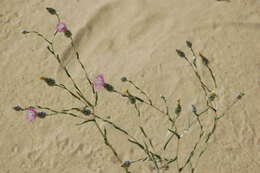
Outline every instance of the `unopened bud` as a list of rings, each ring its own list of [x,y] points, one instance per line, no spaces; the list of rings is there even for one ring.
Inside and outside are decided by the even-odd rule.
[[[55,9],[51,8],[46,8],[47,11],[52,15],[56,15],[57,14]]]
[[[72,34],[71,31],[67,29],[64,33],[65,36],[69,38],[73,35]]]
[[[175,109],[175,113],[178,115],[181,113],[182,109],[180,102],[180,99],[178,99],[177,102],[177,107]]]
[[[81,111],[84,115],[88,116],[91,115],[91,110],[90,110],[86,108],[85,108]]]
[[[121,167],[125,168],[129,168],[131,164],[131,162],[127,160],[128,161],[124,161],[121,166]]]
[[[12,108],[16,111],[20,111],[25,110],[23,108],[18,105],[17,105]]]
[[[199,56],[201,57],[202,61],[202,62],[206,67],[209,63],[209,60],[203,55],[201,55],[203,54],[199,52]]]
[[[241,93],[237,96],[237,100],[238,98],[239,100],[243,98],[242,97],[246,94],[245,93]]]
[[[48,115],[44,112],[37,112],[36,116],[37,115],[39,118],[43,118],[42,119],[46,117]]]
[[[126,82],[127,80],[127,78],[126,77],[122,77],[121,80],[122,82]]]
[[[132,96],[129,96],[128,98],[131,104],[135,104],[136,102],[136,98]]]
[[[178,49],[176,49],[176,53],[181,57],[183,58],[186,57],[185,53],[182,51]]]
[[[26,30],[22,30],[21,32],[22,34],[26,34],[30,33],[30,32]]]
[[[195,114],[197,114],[197,109],[194,104],[193,106],[192,104],[192,112]]]
[[[190,41],[186,41],[186,45],[190,48],[192,48],[192,43]]]
[[[54,79],[45,77],[40,77],[41,80],[45,81],[48,86],[56,86],[56,83]]]
[[[112,92],[114,91],[114,87],[110,84],[106,83],[105,82],[104,87],[107,91]]]

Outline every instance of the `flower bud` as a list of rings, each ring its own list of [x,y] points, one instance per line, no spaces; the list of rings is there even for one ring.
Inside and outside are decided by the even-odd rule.
[[[46,10],[52,15],[56,15],[57,14],[55,9],[47,7]]]
[[[48,86],[56,86],[56,84],[55,80],[51,78],[41,77],[40,78],[41,80],[45,81]]]
[[[64,33],[65,36],[69,38],[73,35],[72,34],[71,31],[67,29]]]
[[[192,112],[195,114],[197,114],[197,109],[194,104],[193,106],[192,104]]]
[[[242,99],[242,97],[246,94],[244,93],[240,93],[237,97],[238,100]]]
[[[37,114],[36,114],[38,117],[43,119],[44,118],[47,116],[46,112],[37,112]]]
[[[162,95],[159,97],[164,100],[166,100],[166,97]]]
[[[190,41],[186,41],[186,43],[187,47],[192,48],[192,43]]]
[[[128,161],[124,161],[121,166],[121,167],[125,168],[129,168],[131,164],[131,162],[127,160]]]
[[[17,105],[12,108],[16,111],[23,111],[24,109],[18,105]]]
[[[185,53],[182,51],[178,49],[176,49],[177,54],[181,57],[183,58],[186,57]]]
[[[107,91],[112,92],[114,91],[114,87],[111,85],[107,83],[106,84],[105,82],[104,87]]]
[[[26,30],[22,30],[21,32],[22,34],[26,34],[30,33],[30,32]]]
[[[203,54],[199,52],[199,56],[201,57],[202,62],[206,67],[209,63],[209,60],[203,55],[201,55]]]
[[[182,108],[180,104],[180,99],[178,99],[177,102],[178,103],[176,109],[175,107],[175,112],[178,116],[181,112],[182,110]]]
[[[122,82],[126,82],[128,79],[126,77],[122,77],[121,80]]]
[[[91,110],[90,110],[86,108],[85,108],[81,111],[84,115],[88,116],[91,115]]]
[[[131,104],[135,104],[136,102],[136,98],[130,95],[129,97],[128,95],[128,98]]]

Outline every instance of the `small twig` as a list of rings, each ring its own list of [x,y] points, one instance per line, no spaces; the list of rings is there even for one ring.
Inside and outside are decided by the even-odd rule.
[[[145,92],[132,81],[130,80],[125,80],[128,82],[132,85],[138,90],[140,91],[140,93],[144,95],[147,99],[150,105],[153,105],[152,101],[148,95],[145,93],[147,92]]]

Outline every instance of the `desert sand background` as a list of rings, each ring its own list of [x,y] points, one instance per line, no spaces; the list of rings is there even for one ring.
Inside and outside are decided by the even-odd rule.
[[[70,117],[51,117],[43,120],[39,119],[31,123],[26,121],[23,113],[13,111],[12,107],[17,104],[24,106],[39,104],[60,109],[78,104],[66,93],[55,88],[50,88],[39,80],[39,76],[48,76],[66,84],[69,83],[61,68],[46,49],[46,43],[34,36],[21,35],[21,30],[25,29],[41,31],[49,38],[55,29],[56,21],[44,8],[49,7],[55,8],[59,13],[72,32],[83,62],[87,66],[89,73],[92,78],[101,73],[105,75],[105,80],[121,90],[126,88],[135,91],[119,80],[123,75],[134,81],[148,93],[158,106],[164,106],[160,100],[160,95],[164,95],[168,98],[172,111],[177,99],[181,98],[184,108],[184,113],[190,111],[190,105],[199,103],[202,96],[199,86],[186,62],[176,55],[175,49],[181,49],[188,53],[185,43],[186,39],[192,41],[196,53],[200,51],[209,58],[211,66],[215,73],[219,86],[216,92],[219,96],[217,102],[218,109],[223,109],[241,92],[247,93],[245,97],[221,120],[206,152],[196,171],[200,173],[260,173],[260,167],[260,41],[260,0],[232,0],[228,2],[220,2],[212,0],[55,0],[0,0],[0,7],[0,80],[0,173],[110,173],[123,172],[111,152],[103,143],[102,139],[93,125],[74,126],[81,121]],[[156,146],[160,146],[166,138],[167,119],[156,112],[144,106],[140,108],[144,116],[139,121],[136,117],[134,108],[123,99],[101,90],[100,95],[102,99],[99,106],[99,113],[108,116],[114,121],[123,126],[136,136],[141,135],[135,125],[142,123],[144,127],[153,138]],[[123,136],[107,125],[100,125],[107,127],[111,143],[115,145],[123,160],[133,160],[143,155],[138,148],[126,142],[127,138]],[[84,88],[85,83],[82,71],[76,62],[70,55],[69,41],[60,35],[57,40],[58,47],[63,60],[78,83]],[[148,164],[136,164],[129,170],[135,173],[144,173],[153,172]],[[185,141],[188,143],[194,140],[192,136]],[[164,172],[175,172],[174,167]],[[207,76],[200,65],[203,76]],[[186,149],[184,145],[183,151],[187,153]]]

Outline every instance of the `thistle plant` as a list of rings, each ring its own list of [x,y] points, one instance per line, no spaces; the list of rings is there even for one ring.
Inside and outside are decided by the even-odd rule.
[[[220,121],[237,102],[242,99],[245,93],[240,93],[234,100],[224,111],[217,108],[217,97],[221,97],[216,91],[218,84],[209,59],[200,52],[198,53],[194,50],[192,42],[186,40],[186,45],[193,57],[188,57],[184,51],[176,49],[177,56],[184,60],[189,66],[194,74],[194,77],[198,82],[202,91],[204,99],[203,107],[198,107],[195,103],[190,106],[191,110],[187,114],[183,110],[183,104],[181,98],[176,99],[176,105],[170,106],[166,96],[161,96],[160,98],[164,106],[162,107],[156,105],[147,92],[142,89],[132,80],[122,76],[121,81],[135,89],[132,91],[126,90],[122,92],[111,84],[107,83],[103,74],[99,74],[93,79],[89,76],[89,72],[81,60],[80,55],[74,43],[72,33],[64,22],[62,22],[60,17],[56,10],[52,8],[46,8],[49,13],[57,19],[57,25],[52,38],[48,38],[41,32],[24,30],[21,34],[31,35],[35,35],[44,41],[47,46],[47,50],[57,61],[62,68],[68,79],[73,84],[73,90],[65,85],[60,83],[51,77],[41,77],[40,79],[50,87],[56,87],[66,92],[74,99],[81,103],[76,107],[58,110],[40,105],[32,105],[24,106],[18,105],[12,108],[19,112],[26,112],[26,119],[29,121],[37,121],[38,118],[44,119],[61,114],[74,117],[81,120],[78,126],[94,124],[102,138],[105,145],[109,148],[121,167],[126,173],[130,173],[132,166],[137,163],[149,164],[153,166],[154,171],[158,173],[171,168],[176,170],[179,173],[184,172],[184,170],[194,173],[196,172],[200,160],[210,143],[210,140],[214,134]],[[136,112],[136,118],[142,119],[143,113],[140,109],[140,105],[144,105],[157,112],[161,116],[168,119],[169,125],[166,129],[170,135],[163,141],[161,146],[155,146],[150,134],[148,134],[143,126],[132,127],[139,131],[143,139],[140,140],[116,122],[112,121],[105,116],[97,114],[96,111],[100,99],[99,90],[105,90],[110,94],[115,94],[123,100],[127,100]],[[69,40],[75,59],[80,66],[84,74],[87,83],[87,87],[91,89],[91,93],[86,94],[82,91],[80,86],[76,83],[69,70],[61,61],[61,55],[54,49],[55,39],[59,34],[63,34]],[[126,136],[130,144],[139,148],[143,156],[134,160],[122,160],[116,148],[110,141],[108,137],[108,132],[106,128],[101,126],[100,122],[106,123],[117,131]],[[187,134],[191,134],[197,130],[199,131],[197,138],[187,155],[180,157],[183,151],[180,149],[184,138]],[[205,68],[210,75],[212,85],[207,84],[198,68]],[[179,128],[179,124],[184,116],[189,116],[188,123],[188,127],[184,128]],[[176,146],[173,153],[168,150],[173,146]],[[211,123],[206,125],[209,119]]]

